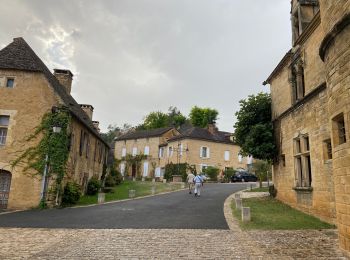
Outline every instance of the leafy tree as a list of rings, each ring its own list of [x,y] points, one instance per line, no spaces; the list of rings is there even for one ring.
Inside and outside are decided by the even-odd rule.
[[[138,126],[137,125],[137,130],[153,129],[167,127],[179,127],[187,121],[186,117],[183,114],[182,116],[181,112],[175,107],[170,106],[168,110],[168,113],[164,113],[160,111],[157,111],[149,113],[145,118],[143,123]]]
[[[101,136],[107,143],[112,144],[114,139],[127,132],[131,130],[132,128],[132,126],[130,124],[124,123],[123,126],[119,127],[118,125],[109,125],[107,129],[108,129],[108,132],[106,133],[101,133]]]
[[[267,160],[272,160],[275,154],[275,150],[276,150],[273,137],[273,126],[271,120],[271,98],[270,94],[264,93],[259,93],[256,95],[251,95],[245,100],[240,100],[240,110],[235,113],[237,120],[234,126],[235,128],[235,140],[240,146],[242,155],[247,155],[249,154],[258,159]]]
[[[155,111],[157,112],[152,112],[147,115],[144,120],[144,122],[143,124],[146,129],[151,129],[167,127],[168,123],[168,118],[167,114],[164,113],[159,111]]]
[[[261,189],[262,185],[262,181],[265,181],[270,174],[271,172],[271,165],[268,161],[258,160],[254,163],[253,164],[253,170],[255,171],[255,175],[258,177],[259,181],[259,186]]]
[[[216,167],[210,166],[206,168],[204,172],[206,173],[204,174],[207,174],[211,181],[217,181],[219,172],[220,172],[220,169]]]
[[[205,128],[209,125],[207,124],[212,124],[216,122],[218,114],[218,111],[214,109],[208,108],[202,108],[195,106],[191,109],[190,116],[189,114],[191,124],[194,126]]]
[[[168,125],[170,126],[179,127],[187,122],[187,118],[183,115],[182,116],[181,112],[175,107],[170,106],[168,110]]]

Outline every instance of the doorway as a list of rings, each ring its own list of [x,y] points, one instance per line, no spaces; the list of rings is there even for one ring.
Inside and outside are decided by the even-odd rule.
[[[12,174],[9,172],[4,170],[0,170],[0,209],[6,209],[8,204],[9,195],[11,183]]]

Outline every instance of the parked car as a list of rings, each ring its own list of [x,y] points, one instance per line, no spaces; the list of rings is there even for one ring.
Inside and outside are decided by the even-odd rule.
[[[231,176],[231,182],[256,182],[258,179],[255,175],[247,172],[238,172]]]

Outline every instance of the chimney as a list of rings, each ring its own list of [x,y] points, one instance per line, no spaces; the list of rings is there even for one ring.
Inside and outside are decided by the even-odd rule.
[[[218,128],[216,127],[215,123],[210,123],[212,124],[208,124],[208,131],[212,134],[216,134],[218,132]]]
[[[93,111],[94,109],[92,105],[86,104],[80,104],[80,106],[84,112],[88,115],[89,119],[92,120]]]
[[[99,121],[92,121],[94,128],[99,132],[100,132],[99,123]]]
[[[72,81],[73,79],[73,75],[71,71],[69,70],[58,69],[54,69],[54,75],[59,82],[59,83],[65,87],[67,93],[70,94],[71,90]]]

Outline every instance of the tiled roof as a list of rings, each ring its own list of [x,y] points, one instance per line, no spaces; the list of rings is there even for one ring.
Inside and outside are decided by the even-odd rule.
[[[206,128],[194,127],[187,127],[184,129],[180,129],[180,135],[174,137],[169,139],[168,142],[184,139],[195,139],[204,140],[223,143],[234,144],[236,144],[234,142],[230,140],[230,135],[232,135],[231,133],[220,131],[218,131],[213,134],[207,129]]]
[[[162,128],[147,130],[136,131],[127,133],[116,138],[116,141],[134,139],[147,138],[160,136],[165,133],[172,129],[176,129],[172,127],[165,127],[167,128]]]
[[[91,120],[89,118],[86,113],[82,110],[80,106],[71,95],[67,93],[65,89],[59,82],[42,61],[35,53],[23,38],[15,38],[14,41],[0,51],[0,69],[11,69],[29,71],[34,71],[43,73],[53,88],[56,93],[62,100],[64,104],[71,112],[73,116],[77,119],[84,125],[98,138],[104,143],[109,146],[101,137],[100,135],[94,127]]]

